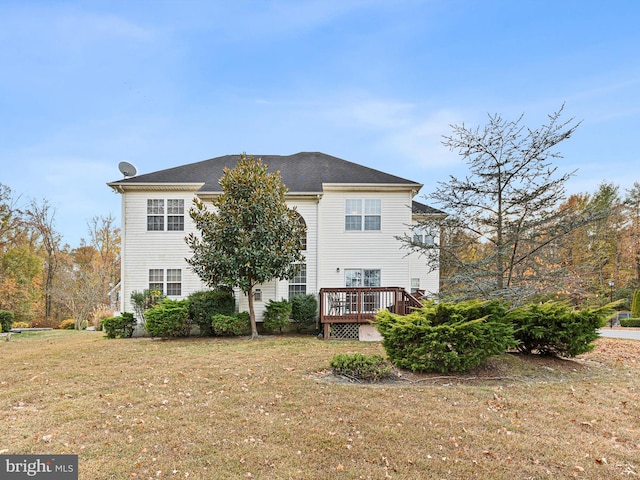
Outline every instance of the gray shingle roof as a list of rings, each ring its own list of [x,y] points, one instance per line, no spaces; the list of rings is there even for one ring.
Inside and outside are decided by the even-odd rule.
[[[254,155],[254,158],[261,158],[271,171],[280,170],[283,182],[291,193],[322,193],[322,183],[343,184],[387,184],[412,186],[419,190],[422,184],[389,174],[319,152],[302,152],[288,156],[274,155]],[[113,186],[131,184],[152,183],[194,183],[205,182],[199,192],[217,192],[221,191],[218,181],[223,174],[223,167],[234,168],[240,155],[226,155],[211,159],[115,181],[108,184]]]
[[[421,203],[416,201],[412,201],[412,211],[414,214],[429,215],[445,215],[445,212],[430,206]]]

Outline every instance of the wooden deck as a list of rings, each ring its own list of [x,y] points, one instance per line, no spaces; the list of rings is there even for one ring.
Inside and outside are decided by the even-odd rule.
[[[418,308],[423,305],[418,299],[399,287],[350,287],[346,288],[324,288],[320,290],[320,321],[323,326],[323,334],[325,339],[329,338],[331,324],[366,324],[372,321],[379,310],[383,309],[402,314],[407,314],[414,308]]]

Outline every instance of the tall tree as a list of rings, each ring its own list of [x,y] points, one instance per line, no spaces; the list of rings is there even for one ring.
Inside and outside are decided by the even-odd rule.
[[[57,298],[70,312],[76,322],[76,326],[79,330],[87,323],[90,312],[100,305],[108,303],[108,294],[110,289],[119,277],[120,255],[120,236],[113,217],[109,216],[92,217],[88,224],[89,240],[81,239],[80,246],[70,252],[59,252],[59,269],[55,292]]]
[[[55,229],[55,209],[51,207],[47,200],[43,199],[41,202],[31,201],[26,211],[27,218],[32,228],[38,232],[45,254],[46,261],[44,278],[45,320],[47,323],[51,320],[52,310],[54,281],[57,270],[57,259],[61,238],[60,234]]]
[[[571,208],[578,212],[597,213],[597,218],[592,222],[571,232],[558,244],[552,261],[561,267],[563,275],[556,284],[559,293],[570,297],[577,305],[586,302],[598,305],[609,301],[610,288],[609,281],[613,280],[616,287],[626,282],[628,274],[622,266],[622,250],[623,218],[621,214],[621,201],[618,194],[618,187],[614,184],[603,182],[593,194],[572,195],[560,208]]]
[[[444,221],[434,222],[426,220],[422,228],[431,229],[435,236],[440,230],[456,232],[457,244],[449,245],[442,241],[428,246],[413,243],[409,236],[403,237],[406,247],[423,251],[426,247],[430,262],[437,262],[438,254],[451,264],[452,276],[444,280],[452,289],[443,293],[455,296],[488,298],[501,297],[517,301],[554,287],[553,275],[557,273],[557,268],[545,261],[546,250],[553,247],[568,233],[600,216],[601,212],[557,208],[565,196],[565,183],[575,172],[559,173],[552,161],[562,157],[555,147],[573,134],[579,125],[572,119],[561,121],[562,108],[549,116],[549,122],[532,130],[522,124],[523,116],[514,121],[505,120],[499,115],[489,115],[488,125],[475,128],[453,125],[453,135],[444,137],[443,144],[461,155],[469,167],[469,174],[463,178],[451,176],[447,182],[439,182],[436,190],[426,197],[450,215]]]
[[[209,210],[198,198],[189,212],[199,232],[199,237],[191,233],[186,240],[194,255],[187,260],[191,267],[207,285],[214,287],[222,284],[239,287],[248,297],[252,339],[258,336],[254,306],[253,290],[255,286],[275,279],[291,278],[296,272],[295,262],[303,261],[299,241],[303,232],[296,212],[286,205],[285,196],[288,190],[282,182],[280,172],[268,173],[268,166],[250,156],[242,154],[234,170],[226,168],[219,182],[223,192],[212,201],[213,210]]]
[[[629,258],[629,263],[634,272],[634,287],[640,290],[640,183],[636,181],[631,189],[626,190],[624,205],[624,215],[627,220],[627,250]]]

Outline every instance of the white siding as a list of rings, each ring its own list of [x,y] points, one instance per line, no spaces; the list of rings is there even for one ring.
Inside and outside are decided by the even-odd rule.
[[[149,269],[182,269],[182,296],[173,298],[185,298],[192,292],[206,288],[197,275],[192,272],[185,260],[191,253],[184,239],[188,234],[195,231],[195,227],[188,214],[194,195],[189,192],[128,192],[122,195],[123,206],[122,245],[122,277],[121,294],[123,311],[134,311],[130,299],[131,292],[147,289],[149,284]],[[147,231],[147,199],[183,199],[185,208],[185,231]]]
[[[409,259],[406,255],[406,250],[401,249],[401,243],[394,237],[408,232],[411,221],[411,194],[407,191],[385,191],[381,189],[372,191],[338,191],[332,190],[325,192],[319,206],[319,239],[318,254],[319,282],[322,287],[343,287],[345,283],[344,273],[346,269],[381,269],[381,285],[399,287],[410,289],[411,270]],[[347,199],[381,199],[381,231],[345,231],[345,204]]]
[[[417,253],[411,253],[409,257],[411,269],[411,279],[415,278],[419,279],[419,288],[424,291],[426,296],[430,296],[439,292],[439,269],[430,273],[427,264],[427,259]],[[440,241],[436,237],[435,242]],[[411,291],[408,288],[407,291]]]
[[[410,231],[412,192],[396,188],[379,187],[365,190],[350,191],[329,188],[321,197],[316,195],[289,197],[288,205],[295,206],[307,224],[307,249],[305,253],[307,269],[307,293],[315,294],[323,287],[344,287],[346,269],[381,269],[381,286],[404,287],[409,292],[412,278],[420,278],[420,288],[432,292],[438,292],[438,272],[428,272],[423,258],[413,255],[409,256],[395,237]],[[182,270],[182,298],[206,287],[190,269],[185,260],[192,254],[184,238],[190,233],[197,233],[188,213],[196,192],[172,191],[150,191],[146,192],[127,192],[122,195],[122,269],[121,294],[123,311],[133,311],[130,299],[131,291],[148,289],[148,269],[169,269],[178,268]],[[183,199],[185,206],[185,231],[147,231],[147,199]],[[381,231],[345,231],[345,203],[347,199],[379,199],[381,203]],[[262,301],[255,303],[257,320],[261,322],[264,309],[270,299],[288,298],[288,281],[275,281],[259,287],[262,291]],[[240,311],[248,310],[248,299],[238,291],[238,307]]]

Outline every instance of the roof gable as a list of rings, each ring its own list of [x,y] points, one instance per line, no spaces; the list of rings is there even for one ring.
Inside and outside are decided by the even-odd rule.
[[[303,152],[287,156],[275,155],[254,155],[254,158],[261,158],[264,164],[268,165],[270,172],[280,171],[283,182],[291,193],[322,193],[322,184],[360,184],[404,186],[418,190],[423,186],[419,183],[399,177],[319,152]],[[109,183],[113,188],[124,187],[128,184],[140,186],[146,184],[171,184],[204,183],[199,192],[222,192],[219,183],[224,167],[235,168],[240,155],[228,155],[127,178]]]

